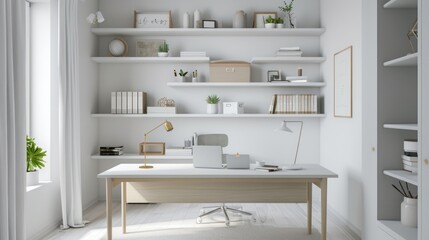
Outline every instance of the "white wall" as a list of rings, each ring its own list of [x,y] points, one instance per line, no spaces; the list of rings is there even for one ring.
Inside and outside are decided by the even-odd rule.
[[[326,32],[321,39],[322,54],[328,59],[321,67],[323,79],[327,82],[327,87],[322,90],[325,97],[325,111],[327,117],[321,120],[320,143],[321,164],[339,175],[339,179],[329,181],[328,205],[341,217],[348,222],[349,226],[358,233],[361,231],[363,222],[362,187],[362,100],[364,96],[362,92],[362,54],[362,1],[321,0],[321,25],[326,28]],[[333,67],[334,53],[353,45],[353,118],[334,118],[334,84]]]

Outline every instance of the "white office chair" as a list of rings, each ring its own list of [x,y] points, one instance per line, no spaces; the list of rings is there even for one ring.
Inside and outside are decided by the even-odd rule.
[[[230,219],[228,213],[228,211],[249,216],[250,216],[255,220],[252,214],[248,212],[240,210],[241,207],[238,208],[228,207],[223,202],[221,206],[204,207],[202,210],[204,212],[197,218],[196,223],[202,223],[203,217],[220,212],[224,214],[226,226],[230,227]],[[206,134],[202,135],[198,135],[196,140],[196,144],[200,146],[217,146],[226,147],[228,144],[228,136],[225,134]],[[206,213],[206,209],[213,209],[207,212]]]

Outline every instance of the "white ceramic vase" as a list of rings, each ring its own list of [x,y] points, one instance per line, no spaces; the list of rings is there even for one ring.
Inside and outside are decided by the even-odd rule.
[[[179,76],[177,77],[176,78],[176,82],[186,82],[186,76]]]
[[[274,23],[265,23],[265,28],[275,28],[276,26],[276,24]]]
[[[207,104],[207,113],[210,114],[217,114],[218,112],[218,104]]]
[[[193,18],[194,22],[194,28],[201,28],[200,23],[201,25],[201,16],[199,11],[197,10],[194,11],[194,17],[193,15],[194,19]]]
[[[233,28],[246,28],[246,13],[243,11],[241,10],[236,12],[233,18]]]
[[[404,199],[402,203],[401,204],[401,223],[406,226],[411,227],[417,227],[418,200],[416,199],[415,199],[404,197]]]
[[[29,172],[27,172],[26,177],[27,186],[33,186],[39,184],[39,171],[35,170],[37,171]]]
[[[183,28],[190,28],[190,17],[188,13],[186,12],[183,16]]]
[[[284,28],[284,24],[280,23],[277,23],[276,26],[276,28]]]

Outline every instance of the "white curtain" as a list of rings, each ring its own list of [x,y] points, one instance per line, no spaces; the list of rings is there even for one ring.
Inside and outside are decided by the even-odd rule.
[[[77,227],[83,227],[84,223],[82,217],[81,178],[80,130],[79,97],[79,57],[78,53],[79,49],[78,42],[78,0],[59,0],[59,49],[60,105],[60,181],[62,212],[62,228]]]
[[[24,198],[26,185],[25,180],[26,169],[25,118],[25,71],[26,67],[25,62],[25,0],[0,0],[0,239],[15,240],[21,240],[25,239],[24,215]]]

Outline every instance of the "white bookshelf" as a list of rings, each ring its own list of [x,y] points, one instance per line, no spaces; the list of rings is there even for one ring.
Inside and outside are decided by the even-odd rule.
[[[96,154],[91,156],[91,159],[100,160],[144,160],[144,155],[128,153],[124,153],[123,155],[115,156],[107,156]],[[147,160],[191,160],[194,158],[191,156],[180,156],[160,155],[147,155]]]
[[[417,67],[418,61],[418,53],[415,53],[411,54],[398,58],[386,62],[385,61],[383,65],[387,67]]]
[[[248,28],[227,28],[207,29],[197,28],[199,29],[189,28],[178,28],[156,29],[132,28],[92,28],[91,30],[95,35],[102,36],[114,36],[118,35],[125,36],[279,36],[316,37],[320,36],[325,32],[325,28],[298,28],[292,29],[288,28],[280,29]]]
[[[322,118],[326,116],[325,114],[92,114],[92,117],[97,118],[264,118],[268,119],[273,118]]]
[[[379,220],[378,223],[379,228],[381,229],[389,235],[393,237],[394,239],[399,240],[416,240],[418,239],[418,235],[417,228],[405,227],[407,226],[402,225],[400,221],[384,220]]]
[[[384,170],[383,173],[388,176],[392,177],[399,180],[407,182],[416,186],[418,186],[418,183],[417,174],[413,173],[403,170]]]
[[[279,63],[277,64],[285,63],[294,64],[292,63],[311,64],[318,64],[322,63],[327,59],[324,57],[256,57],[252,58],[251,63],[258,64],[274,64]]]
[[[91,60],[97,63],[209,63],[210,59],[209,57],[92,57]]]
[[[228,87],[258,87],[262,88],[271,87],[314,87],[314,88],[327,86],[325,82],[309,82],[303,83],[281,82],[169,82],[166,86],[173,87]]]
[[[405,130],[418,131],[418,125],[416,124],[384,124],[383,127],[389,129]]]
[[[401,8],[417,8],[417,0],[391,0],[384,4],[384,8],[400,9]]]

